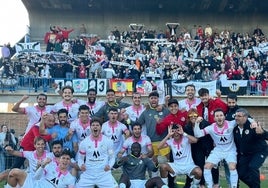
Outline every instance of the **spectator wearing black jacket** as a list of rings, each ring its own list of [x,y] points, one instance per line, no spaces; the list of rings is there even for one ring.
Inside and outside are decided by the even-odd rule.
[[[228,108],[226,115],[226,120],[231,121],[235,119],[235,115],[236,111],[240,108],[239,107],[237,104],[237,95],[235,94],[228,94],[226,100]]]
[[[253,188],[261,188],[260,181],[260,173],[259,169],[263,164],[268,154],[268,146],[265,140],[267,137],[267,133],[258,122],[253,125],[248,121],[249,114],[247,110],[241,108],[236,111],[235,118],[237,125],[233,131],[234,135],[234,139],[237,149],[237,168],[239,179],[245,183],[248,187]]]

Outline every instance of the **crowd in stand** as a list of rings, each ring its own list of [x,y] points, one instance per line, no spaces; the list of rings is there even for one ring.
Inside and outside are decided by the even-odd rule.
[[[195,85],[187,85],[185,89],[187,99],[180,101],[169,99],[166,104],[159,104],[159,94],[154,91],[148,95],[148,104],[141,104],[141,94],[133,93],[133,104],[129,104],[115,98],[115,92],[110,88],[106,94],[107,101],[97,101],[95,89],[89,89],[87,93],[88,102],[73,98],[73,87],[67,86],[62,89],[62,100],[51,106],[47,104],[47,97],[44,93],[37,96],[37,105],[32,107],[21,107],[29,96],[23,96],[11,110],[28,116],[29,120],[19,151],[13,146],[17,141],[6,125],[2,126],[0,136],[1,154],[17,156],[15,163],[7,167],[12,169],[0,173],[0,181],[7,179],[10,186],[37,187],[90,187],[95,186],[107,188],[116,187],[150,187],[174,187],[174,180],[170,175],[186,174],[188,178],[185,187],[205,187],[205,181],[209,188],[219,187],[219,178],[212,171],[222,159],[228,166],[226,176],[231,187],[237,187],[239,179],[251,187],[260,188],[259,169],[268,155],[267,144],[268,134],[259,124],[252,120],[245,109],[241,109],[236,105],[237,97],[227,96],[227,104],[218,97],[217,99],[210,98],[208,89],[203,88],[198,91],[199,98],[195,98]],[[88,35],[84,26],[80,36],[74,39],[69,38],[70,29],[51,26],[50,32],[45,35],[46,52],[64,53],[69,58],[63,63],[57,63],[45,56],[50,63],[36,63],[34,55],[29,53],[19,60],[20,64],[15,66],[11,59],[12,47],[4,46],[2,50],[4,68],[2,76],[11,77],[15,75],[30,75],[42,78],[131,78],[137,81],[141,79],[171,79],[179,83],[190,81],[232,80],[250,80],[254,85],[256,80],[260,80],[262,89],[266,90],[268,77],[267,52],[267,39],[259,27],[251,34],[233,33],[227,30],[220,32],[214,29],[208,24],[205,28],[194,26],[192,30],[180,29],[177,24],[167,24],[168,28],[166,32],[158,32],[151,30],[144,31],[143,26],[131,27],[130,31],[120,32],[116,27],[104,41],[97,36]],[[112,175],[111,170],[122,166],[123,172],[117,183]],[[27,173],[19,169],[24,162],[25,158],[29,160],[29,168]],[[146,167],[152,172],[149,180],[145,180]],[[209,133],[211,138],[199,139]],[[1,160],[1,172],[4,164]],[[158,171],[159,164],[160,174],[154,173]],[[167,157],[170,152],[171,158]]]
[[[240,108],[237,104],[237,98],[235,94],[228,95],[227,102],[222,100],[218,90],[216,99],[211,97],[207,88],[198,89],[199,98],[195,97],[196,90],[194,84],[188,84],[185,88],[186,98],[179,101],[166,95],[165,104],[160,104],[158,91],[153,91],[149,94],[146,104],[141,104],[141,93],[132,93],[132,103],[125,103],[123,98],[116,98],[114,90],[108,89],[106,93],[106,101],[97,100],[96,90],[91,88],[87,92],[87,101],[73,98],[74,89],[70,86],[64,86],[59,93],[62,97],[62,100],[53,105],[47,105],[47,95],[41,93],[36,96],[37,106],[22,107],[22,104],[30,97],[25,95],[12,107],[13,111],[27,116],[29,121],[23,137],[20,142],[20,149],[18,150],[13,146],[16,142],[13,134],[9,130],[7,125],[3,125],[0,135],[0,153],[17,157],[8,169],[0,173],[0,181],[7,180],[7,187],[25,187],[48,188],[53,187],[84,188],[88,187],[111,188],[155,188],[176,188],[174,178],[178,175],[188,175],[184,188],[194,188],[201,187],[216,188],[220,187],[218,166],[221,161],[225,166],[227,183],[232,188],[238,187],[240,180],[250,187],[261,188],[259,169],[264,162],[268,154],[268,147],[266,141],[268,137],[268,132],[263,128],[262,124],[251,118],[246,109]],[[121,167],[120,178],[114,176],[115,169]],[[21,168],[27,158],[29,165],[26,171]],[[2,171],[4,163],[0,162]]]
[[[136,81],[146,77],[152,79],[151,75],[158,75],[154,78],[175,80],[178,82],[186,82],[190,80],[207,81],[220,79],[237,80],[260,80],[262,88],[266,91],[268,74],[267,61],[267,38],[258,26],[251,34],[247,33],[237,33],[226,30],[220,31],[213,29],[209,24],[204,28],[201,26],[195,26],[191,29],[178,28],[177,25],[167,24],[168,28],[166,32],[161,31],[145,30],[141,27],[132,28],[128,31],[120,32],[117,28],[108,35],[107,39],[102,40],[96,35],[83,34],[86,30],[80,31],[81,35],[73,39],[69,38],[69,34],[74,30],[53,26],[49,27],[51,31],[46,34],[44,39],[47,46],[46,51],[64,53],[68,55],[70,60],[63,63],[53,64],[49,64],[50,68],[50,76],[55,78],[58,77],[66,78],[66,75],[72,73],[71,77],[83,78],[87,77],[92,78],[132,78]],[[17,74],[29,74],[29,73],[41,75],[42,66],[39,65],[37,70],[22,63],[20,67],[16,68]],[[2,52],[4,58],[8,57],[6,48],[4,45]],[[80,58],[73,58],[73,56],[79,54]],[[6,75],[10,68],[6,68]],[[21,62],[28,61],[22,58]],[[37,63],[32,67],[37,67]]]

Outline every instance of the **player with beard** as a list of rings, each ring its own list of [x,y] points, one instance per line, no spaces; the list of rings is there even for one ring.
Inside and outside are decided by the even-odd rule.
[[[218,93],[217,94],[218,97],[214,99],[210,97],[209,90],[206,88],[202,88],[198,90],[198,93],[201,100],[201,103],[196,107],[199,115],[200,116],[211,124],[215,122],[214,117],[214,112],[215,110],[220,108],[223,110],[224,114],[227,112],[227,104],[219,98],[220,94]],[[216,91],[218,92],[220,91]]]
[[[112,89],[108,89],[106,92],[106,96],[107,102],[101,107],[97,113],[95,113],[94,117],[102,118],[103,122],[108,121],[109,117],[108,116],[109,109],[112,107],[116,108],[120,110],[124,108],[126,108],[130,106],[130,104],[119,101],[116,100],[116,98],[115,91]]]
[[[157,171],[158,167],[158,162],[155,157],[153,160],[152,160],[146,157],[142,156],[141,151],[141,146],[138,142],[134,142],[131,146],[131,153],[126,156],[118,158],[118,159],[114,167],[117,168],[122,165],[123,172],[120,178],[119,183],[119,188],[139,188],[144,187],[148,188],[152,187],[163,188],[167,188],[167,187],[163,182],[160,177],[156,177],[148,179],[147,181],[145,177],[146,169],[147,169],[151,171]]]
[[[167,135],[167,129],[163,134],[159,135],[156,132],[156,126],[161,120],[163,118],[169,114],[169,113],[168,109],[163,107],[164,106],[159,105],[159,93],[156,91],[154,91],[149,94],[148,99],[149,97],[149,103],[145,110],[142,113],[139,118],[137,122],[141,124],[142,126],[142,134],[148,135],[152,142],[152,146],[154,154],[155,157],[159,157],[159,159],[163,160],[159,162],[166,161],[169,157],[170,149],[168,148],[164,148],[159,150],[158,147],[159,142]],[[158,176],[158,172],[154,173],[153,171],[152,173],[152,177]],[[169,181],[174,184],[174,183],[173,179]],[[168,185],[171,187],[174,185]]]
[[[63,100],[55,104],[54,104],[53,108],[53,112],[57,113],[59,110],[64,108],[65,109],[68,111],[68,120],[70,123],[77,118],[78,114],[78,110],[80,105],[76,102],[75,103],[72,101],[73,97],[74,89],[70,86],[66,86],[62,88],[62,94]]]
[[[130,155],[132,144],[136,142],[140,144],[141,146],[141,151],[140,156],[143,157],[147,157],[151,158],[153,156],[153,152],[152,148],[151,139],[146,135],[141,134],[142,132],[142,126],[138,123],[137,122],[133,124],[132,129],[132,136],[128,138],[124,141],[123,146],[121,150],[118,154],[118,158],[121,158],[125,152],[126,150],[128,155],[129,153]]]
[[[39,129],[40,134],[43,135],[50,135],[54,133],[58,134],[57,135],[57,137],[52,140],[54,141],[59,140],[62,144],[63,145],[63,149],[70,149],[71,152],[73,152],[73,142],[77,142],[77,136],[72,134],[74,132],[70,131],[69,130],[68,115],[68,111],[65,109],[61,109],[57,112],[59,123],[48,129],[49,128],[45,128],[44,124],[40,124]]]
[[[20,107],[21,104],[29,98],[29,96],[25,95],[24,95],[20,101],[19,101],[13,106],[12,111],[17,112],[21,114],[26,114],[28,118],[28,123],[25,132],[25,134],[30,130],[32,126],[39,122],[40,122],[41,118],[44,113],[50,113],[52,110],[52,106],[47,106],[47,95],[43,94],[38,94],[36,98],[37,102],[37,106]]]
[[[104,104],[105,106],[105,102],[103,101],[97,101],[96,99],[97,91],[93,88],[91,88],[87,90],[87,96],[88,100],[87,101],[79,99],[73,98],[72,101],[74,103],[78,103],[80,105],[87,105],[90,109],[90,116],[93,116]],[[62,95],[63,94],[61,90],[56,90],[58,94]],[[54,83],[54,87],[58,87],[58,85]]]
[[[91,88],[87,90],[87,95],[88,101],[81,100],[79,99],[77,100],[78,104],[82,105],[86,105],[88,106],[90,110],[89,113],[90,111],[90,116],[92,116],[97,112],[98,112],[101,107],[105,105],[105,102],[103,101],[97,101],[96,99],[96,95],[97,93],[95,89]]]
[[[201,103],[201,102],[200,98],[195,97],[196,91],[195,86],[193,84],[189,84],[185,86],[185,94],[187,98],[179,101],[179,110],[184,111],[186,110],[187,111],[192,108],[197,108],[195,107]]]
[[[54,155],[54,159],[53,157],[52,161],[56,167],[57,165],[58,167],[60,157],[62,153],[63,150],[67,150],[70,151],[71,155],[72,158],[75,156],[73,154],[68,148],[64,149],[63,148],[62,142],[60,140],[56,140],[51,143],[52,152]],[[71,174],[75,177],[77,176],[77,171],[78,173],[79,168],[77,164],[77,162],[72,159],[71,161],[70,165],[68,170],[69,170]]]
[[[154,91],[149,94],[148,99],[149,97],[149,105],[143,112],[140,116],[138,120],[138,121],[142,126],[142,133],[146,135],[151,139],[154,153],[154,155],[159,156],[157,155],[166,156],[169,152],[169,150],[164,149],[159,152],[157,148],[159,142],[164,138],[167,133],[167,131],[165,132],[161,135],[156,134],[156,124],[161,121],[161,119],[168,115],[169,113],[168,109],[161,107],[163,108],[158,108],[159,106],[159,94],[155,91]]]
[[[51,160],[54,161],[57,165],[58,163],[59,157],[60,157],[63,150],[63,146],[61,142],[62,141],[57,140],[55,142],[54,140],[51,144],[52,152],[54,156],[55,157]]]
[[[214,166],[218,164],[221,160],[225,160],[229,166],[230,174],[230,182],[232,188],[236,188],[238,181],[238,176],[236,168],[237,160],[237,155],[236,148],[234,140],[233,130],[236,125],[235,120],[231,121],[226,121],[225,118],[224,111],[221,109],[216,109],[214,112],[214,118],[215,122],[209,126],[205,127],[206,128],[200,130],[199,123],[202,119],[200,116],[197,120],[194,129],[194,135],[198,138],[202,137],[208,134],[211,136],[214,142],[215,146],[209,155],[205,163],[204,170],[204,177],[208,188],[212,188],[213,184],[211,170]]]
[[[127,138],[130,136],[130,132],[127,128],[126,125],[118,121],[118,109],[113,107],[114,108],[110,108],[108,114],[109,120],[103,123],[102,128],[102,134],[103,134],[112,140],[114,144],[113,147],[113,148],[115,155],[117,155],[121,149],[124,141],[125,139],[123,135]]]
[[[78,164],[82,173],[78,182],[76,185],[77,188],[84,188],[97,186],[103,188],[114,188],[118,186],[113,176],[112,177],[111,169],[115,162],[115,157],[113,149],[113,143],[110,138],[106,137],[107,136],[101,134],[101,124],[100,120],[96,119],[92,119],[90,124],[91,134],[84,139],[79,145],[78,160]]]
[[[201,88],[198,90],[198,94],[201,100],[201,102],[196,108],[199,116],[201,117],[210,124],[214,123],[215,122],[214,117],[214,111],[219,108],[220,108],[224,111],[224,115],[227,111],[227,104],[222,101],[220,97],[220,92],[218,89],[216,92],[217,98],[215,98],[215,99],[210,96],[209,91],[207,88]],[[214,184],[214,187],[219,187],[219,168],[213,168],[212,171],[213,180]]]
[[[234,94],[228,94],[226,99],[228,108],[226,115],[226,120],[230,121],[235,119],[235,114],[237,109],[238,111],[239,107],[237,104],[237,96]]]

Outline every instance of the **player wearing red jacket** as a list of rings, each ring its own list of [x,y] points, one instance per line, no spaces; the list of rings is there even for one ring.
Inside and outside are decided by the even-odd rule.
[[[168,106],[170,113],[170,114],[165,117],[158,123],[157,122],[156,130],[157,134],[161,135],[162,134],[166,131],[171,124],[176,125],[180,125],[183,127],[186,125],[187,111],[180,111],[179,108],[178,101],[175,99],[170,99],[168,102]]]
[[[172,125],[172,126],[176,125],[180,125],[183,127],[186,125],[187,111],[180,111],[179,108],[179,104],[177,100],[175,99],[169,99],[168,102],[168,106],[170,113],[166,116],[159,122],[157,122],[156,127],[156,133],[160,135],[161,135],[167,132],[169,126]],[[168,178],[168,183],[169,187],[174,187],[174,177],[170,176]],[[169,161],[172,162],[173,162],[173,155],[170,155]]]
[[[205,88],[201,88],[198,92],[201,102],[197,107],[198,115],[202,117],[211,124],[215,122],[214,119],[214,110],[219,109],[219,108],[223,110],[224,114],[226,114],[228,108],[226,103],[219,98],[219,95],[216,99],[212,99],[209,94],[209,90]]]

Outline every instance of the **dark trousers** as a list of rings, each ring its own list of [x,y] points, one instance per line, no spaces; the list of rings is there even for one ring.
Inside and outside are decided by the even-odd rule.
[[[263,153],[259,152],[251,155],[242,155],[238,156],[237,170],[238,172],[239,179],[245,183],[249,188],[260,188],[260,173],[259,168],[261,167],[265,160],[267,156]]]
[[[11,169],[16,168],[21,168],[24,164],[25,158],[23,157],[15,157],[13,165],[12,164]]]
[[[20,168],[25,165],[24,164],[25,158],[24,157],[15,157],[13,165],[12,164],[11,169],[16,168]],[[20,149],[21,152],[23,149],[23,147],[18,148]]]
[[[10,169],[14,161],[15,157],[8,154],[5,154],[5,169]]]
[[[168,185],[170,188],[174,188],[175,186],[175,181],[174,183],[175,177],[172,177],[168,172]],[[174,158],[173,157],[172,152],[170,149],[170,153],[169,160],[170,162],[174,162]]]

